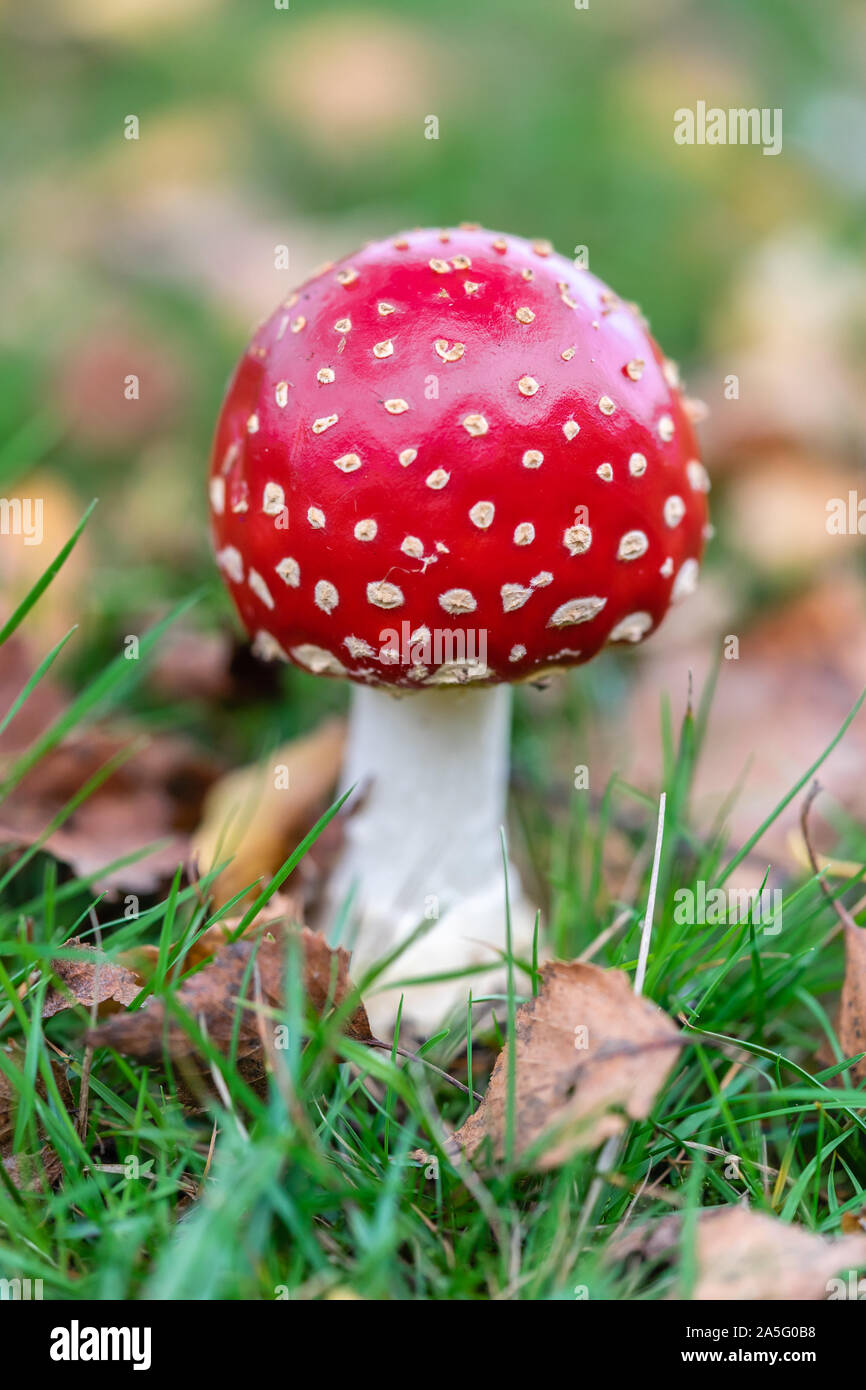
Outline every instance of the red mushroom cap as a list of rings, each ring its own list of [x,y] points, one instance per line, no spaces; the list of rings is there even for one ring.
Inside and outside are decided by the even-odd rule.
[[[234,374],[218,423],[209,485],[217,559],[238,609],[261,655],[286,657],[317,673],[403,687],[528,679],[547,669],[587,662],[608,641],[638,642],[658,625],[670,604],[693,590],[707,522],[707,481],[672,364],[664,358],[635,307],[620,301],[599,279],[541,244],[468,226],[451,232],[419,231],[374,244],[311,278],[260,327]]]

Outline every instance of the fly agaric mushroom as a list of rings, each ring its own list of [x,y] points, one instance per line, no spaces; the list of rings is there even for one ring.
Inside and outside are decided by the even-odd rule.
[[[673,363],[663,358],[636,306],[622,302],[590,272],[554,253],[550,246],[465,225],[454,231],[418,231],[374,244],[314,275],[261,326],[235,372],[218,421],[209,485],[217,563],[259,655],[294,662],[313,673],[354,682],[345,777],[366,787],[365,800],[346,826],[346,847],[330,889],[333,904],[354,886],[361,924],[356,951],[362,962],[383,954],[428,916],[436,925],[396,963],[401,977],[498,962],[489,944],[504,942],[504,881],[499,832],[506,806],[510,684],[588,661],[607,643],[640,643],[695,586],[707,520],[706,479]],[[532,918],[511,871],[516,949],[526,949]],[[416,1001],[414,1016],[431,1024],[447,988]]]

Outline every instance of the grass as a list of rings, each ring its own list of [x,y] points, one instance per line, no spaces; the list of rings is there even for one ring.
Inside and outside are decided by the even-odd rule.
[[[866,1166],[862,1091],[852,1083],[829,1016],[844,970],[836,919],[814,876],[785,885],[782,932],[768,936],[750,922],[692,927],[678,920],[675,894],[681,888],[727,883],[761,832],[731,851],[722,816],[711,834],[699,834],[690,818],[689,793],[706,726],[712,688],[676,731],[663,710],[661,740],[666,815],[644,992],[683,1024],[687,1044],[648,1120],[630,1124],[615,1150],[580,1155],[543,1177],[509,1168],[474,1174],[454,1167],[442,1150],[446,1132],[466,1119],[471,1103],[429,1069],[343,1037],[337,1020],[310,1020],[288,961],[285,1017],[289,1036],[265,1099],[253,1094],[192,1018],[182,1018],[210,1064],[221,1098],[206,1115],[187,1114],[172,1096],[170,1068],[145,1068],[103,1048],[92,1057],[86,1122],[79,1130],[60,1093],[64,1074],[77,1104],[88,1059],[82,1036],[90,1016],[81,1008],[42,1023],[39,1013],[51,959],[69,936],[100,937],[111,954],[144,941],[160,945],[156,987],[174,1013],[185,953],[195,937],[222,916],[177,876],[166,895],[132,920],[114,916],[85,880],[59,881],[56,863],[35,848],[11,862],[0,880],[0,1037],[17,1042],[14,1054],[0,1048],[0,1078],[17,1094],[16,1149],[35,1154],[43,1134],[63,1165],[57,1189],[18,1190],[0,1168],[0,1277],[42,1279],[46,1299],[258,1299],[356,1296],[371,1299],[655,1299],[687,1296],[694,1280],[693,1223],[698,1208],[742,1202],[821,1233],[838,1233],[845,1213],[862,1209]],[[635,973],[656,837],[657,803],[613,780],[596,806],[577,793],[565,816],[535,827],[529,840],[552,887],[547,943],[567,959],[594,948],[595,963]],[[492,1029],[464,1027],[437,1036],[426,1055],[482,1086],[532,976],[509,967],[508,994],[495,1003]],[[80,721],[110,707],[126,693],[164,630],[164,622],[143,641],[141,663],[112,662],[94,677],[59,720],[11,770],[3,792]],[[678,1259],[633,1270],[604,1255],[615,1230],[672,1211],[688,1213]],[[645,866],[630,902],[609,901],[605,888],[605,836],[627,810],[633,851]],[[862,828],[841,823],[839,855],[862,863],[866,855]],[[337,805],[255,899],[262,910]],[[25,699],[52,663],[46,658],[23,693]],[[411,1156],[420,1145],[438,1160],[425,1166]],[[21,988],[36,969],[44,976],[22,999]],[[815,767],[794,783],[791,796],[802,790]],[[834,1062],[816,1063],[818,1047]]]

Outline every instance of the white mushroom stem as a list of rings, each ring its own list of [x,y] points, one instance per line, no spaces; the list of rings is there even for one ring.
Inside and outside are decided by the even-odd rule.
[[[404,1011],[417,1029],[432,1030],[450,1010],[465,1005],[470,987],[474,996],[502,987],[501,962],[495,951],[506,946],[505,877],[499,831],[505,822],[509,756],[511,689],[504,686],[419,691],[398,699],[380,688],[354,687],[342,785],[357,784],[354,813],[345,819],[345,847],[329,886],[327,913],[332,921],[353,891],[351,918],[357,926],[352,970],[356,977],[427,921],[430,929],[404,952],[382,979],[399,979],[457,971],[471,965],[499,966],[494,979],[487,973],[435,986],[415,986],[406,993]],[[514,867],[508,868],[514,954],[529,955],[533,921]],[[398,994],[367,999],[373,1025],[384,1030],[394,1021]]]

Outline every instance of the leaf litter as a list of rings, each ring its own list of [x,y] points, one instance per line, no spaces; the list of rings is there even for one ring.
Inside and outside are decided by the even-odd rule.
[[[280,897],[236,939],[240,918],[229,916],[171,954],[185,976],[173,987],[174,1008],[158,993],[138,998],[153,978],[160,951],[145,943],[115,958],[75,937],[64,943],[76,958],[54,958],[41,1010],[46,1021],[78,1004],[100,1021],[84,1034],[89,1048],[107,1046],[156,1068],[170,1058],[178,1100],[198,1111],[214,1093],[211,1069],[199,1046],[198,1029],[223,1056],[232,1053],[239,1076],[261,1095],[273,1064],[267,1030],[284,1009],[287,962],[300,965],[307,1004],[320,1018],[340,1010],[342,1032],[361,1045],[392,1050],[373,1035],[363,1003],[349,973],[351,956],[302,923],[304,911],[339,844],[318,843],[320,863],[295,876],[297,899]],[[647,1119],[685,1040],[673,1022],[659,1007],[636,995],[626,974],[576,961],[542,965],[539,993],[516,1010],[513,1046],[503,1046],[478,1107],[445,1143],[445,1155],[484,1167],[503,1164],[510,1147],[516,1166],[545,1172],[602,1146],[630,1123]],[[332,719],[304,738],[276,749],[270,762],[284,767],[287,785],[276,787],[260,764],[221,775],[215,763],[180,740],[160,735],[46,840],[46,849],[81,874],[116,857],[131,822],[150,839],[161,829],[178,830],[165,861],[147,869],[139,882],[155,890],[181,857],[194,856],[201,871],[230,860],[215,881],[217,902],[227,902],[274,872],[319,815],[338,778],[344,739],[343,723]],[[842,1239],[831,1240],[739,1206],[697,1213],[695,1298],[815,1298],[825,1296],[827,1279],[840,1268],[866,1263],[866,1236],[850,1223]],[[49,819],[94,771],[123,747],[121,730],[98,726],[60,744],[24,781],[0,811],[0,835],[11,836],[1,819],[13,812],[15,844],[35,843]],[[845,937],[847,963],[838,1024],[839,1043],[850,1057],[863,1052],[866,1027],[866,934],[834,900]],[[0,1155],[7,1178],[21,1188],[40,1189],[62,1179],[61,1161],[45,1138],[37,1153],[12,1154],[18,1092],[0,1072]],[[611,1253],[650,1259],[668,1253],[681,1242],[681,1218],[669,1217],[613,1239]],[[18,715],[26,742],[63,710],[65,691],[44,678]],[[212,697],[224,679],[224,658],[216,648],[202,655],[201,693]],[[28,679],[28,652],[10,645],[16,668],[4,683],[19,690]],[[64,1067],[51,1062],[58,1091],[71,1115],[75,1107]],[[14,1069],[23,1070],[23,1051],[6,1045],[3,1053]],[[850,1068],[857,1081],[866,1076],[865,1058]],[[4,752],[13,757],[19,742],[7,733]],[[509,1077],[514,1085],[514,1108],[509,1120]],[[197,1026],[184,1028],[178,1009]]]
[[[634,992],[626,974],[575,961],[542,965],[540,993],[516,1010],[514,1037],[514,1156],[543,1171],[561,1165],[577,1152],[593,1149],[624,1129],[630,1119],[645,1119],[684,1042],[675,1024],[661,1009]],[[498,1057],[481,1105],[449,1139],[446,1153],[499,1161],[506,1156],[509,1099],[508,1082],[510,1048],[507,1043]]]
[[[831,1239],[747,1207],[738,1205],[700,1210],[695,1217],[696,1280],[691,1296],[696,1301],[766,1301],[789,1300],[806,1301],[826,1298],[831,1277],[866,1263],[866,1233],[848,1234]],[[607,1249],[607,1258],[655,1261],[675,1253],[686,1236],[683,1215],[676,1213],[614,1236]]]

